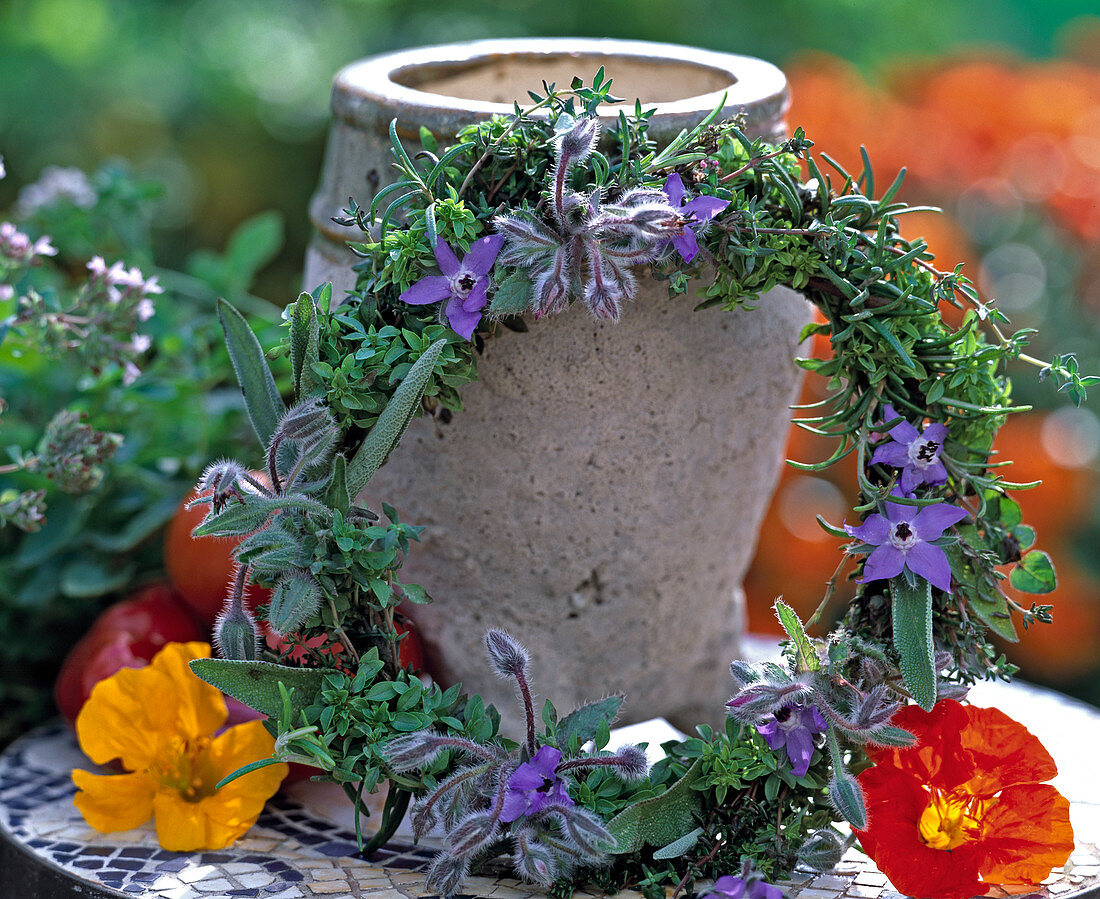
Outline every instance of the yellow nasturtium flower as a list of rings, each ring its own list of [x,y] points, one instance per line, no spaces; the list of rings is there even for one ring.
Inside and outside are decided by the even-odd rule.
[[[263,767],[216,790],[214,785],[241,766],[272,755],[274,741],[259,721],[245,722],[214,736],[227,719],[227,709],[220,691],[197,678],[187,666],[191,660],[210,656],[208,643],[169,643],[144,669],[123,669],[96,685],[76,721],[79,745],[94,763],[103,765],[117,758],[128,773],[102,776],[74,768],[72,778],[78,790],[74,802],[89,825],[102,833],[136,828],[154,816],[158,839],[162,847],[176,852],[223,848],[245,833],[257,819],[267,799],[277,790],[288,769],[285,763]]]

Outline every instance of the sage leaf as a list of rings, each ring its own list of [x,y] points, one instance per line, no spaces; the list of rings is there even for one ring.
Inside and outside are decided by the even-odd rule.
[[[259,661],[238,661],[223,659],[197,659],[190,662],[191,671],[201,679],[260,713],[275,720],[283,709],[283,698],[279,688],[280,682],[291,691],[291,722],[296,722],[302,710],[318,701],[329,672],[325,670],[283,666],[274,663]]]
[[[231,362],[242,390],[249,419],[258,438],[265,450],[286,410],[258,340],[239,311],[223,298],[217,300],[217,310]]]
[[[446,339],[441,338],[429,346],[410,369],[395,391],[347,468],[347,488],[350,496],[355,497],[367,483],[395,447],[409,424],[422,397],[446,343]]]
[[[697,759],[684,775],[664,793],[629,806],[610,820],[606,826],[618,844],[613,854],[624,854],[637,851],[647,845],[666,847],[688,834],[697,823],[697,817],[701,812],[701,794],[692,787],[702,768],[702,759]]]
[[[936,678],[932,632],[932,601],[931,584],[919,577],[915,587],[910,587],[903,575],[890,579],[894,644],[900,656],[900,666],[905,685],[916,702],[926,711],[931,711],[936,701]]]

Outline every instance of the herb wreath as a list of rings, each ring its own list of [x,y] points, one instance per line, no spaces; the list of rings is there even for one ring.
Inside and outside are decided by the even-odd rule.
[[[601,135],[596,108],[615,101],[602,68],[591,84],[545,85],[528,108],[462,129],[450,148],[421,131],[422,153],[411,159],[390,125],[398,181],[378,192],[368,207],[351,202],[341,222],[364,231],[354,295],[334,309],[329,285],[301,295],[286,311],[295,403],[284,407],[262,349],[238,312],[223,302],[218,311],[252,422],[266,454],[266,482],[235,461],[216,462],[199,481],[212,508],[195,535],[246,535],[236,553],[241,568],[215,633],[224,659],[195,661],[196,673],[270,717],[277,744],[274,761],[305,761],[342,786],[360,810],[364,793],[390,782],[381,828],[366,851],[387,840],[416,796],[415,832],[442,823],[447,843],[429,874],[429,887],[453,895],[472,866],[507,851],[519,876],[565,893],[583,880],[660,896],[753,862],[762,877],[783,877],[797,862],[828,869],[846,847],[835,821],[866,826],[864,799],[852,773],[867,765],[864,746],[906,746],[914,739],[889,721],[911,699],[926,710],[981,678],[1010,677],[1015,670],[987,641],[987,629],[1014,641],[1016,625],[1050,621],[1050,605],[1020,607],[1000,591],[1004,565],[1015,588],[1042,595],[1055,587],[1055,572],[1006,491],[1030,485],[1005,482],[991,458],[994,435],[1013,407],[1005,367],[1017,359],[1036,364],[1079,404],[1099,378],[1082,376],[1070,354],[1044,363],[1025,354],[1030,331],[1004,332],[1008,319],[991,303],[983,303],[960,270],[938,271],[924,243],[903,239],[898,218],[914,209],[896,200],[904,170],[877,199],[870,162],[854,177],[823,153],[819,163],[801,129],[779,146],[747,138],[738,119],[718,121],[718,110],[661,149],[647,137],[650,112],[638,104]],[[505,633],[491,630],[485,639],[493,671],[518,683],[528,727],[519,743],[498,734],[499,715],[478,696],[424,684],[397,662],[403,627],[398,603],[430,601],[423,589],[397,579],[404,556],[420,531],[384,505],[385,522],[353,502],[417,413],[461,412],[460,387],[476,378],[478,350],[501,329],[527,330],[523,314],[547,315],[580,301],[597,317],[616,320],[630,300],[642,264],[677,297],[697,278],[709,279],[700,307],[749,308],[773,285],[801,290],[825,316],[802,333],[829,335],[833,357],[797,361],[826,380],[832,393],[795,424],[838,441],[830,459],[796,467],[815,471],[857,454],[859,525],[821,523],[856,560],[857,592],[839,626],[824,639],[811,639],[792,609],[777,601],[788,665],[735,663],[726,728],[665,745],[666,757],[648,772],[637,748],[604,751],[621,698],[602,699],[561,718],[547,701],[537,730],[527,652]],[[261,651],[261,630],[242,600],[249,579],[274,590],[261,615],[279,639]],[[952,330],[939,317],[942,302],[968,308],[961,326]],[[839,566],[812,621],[819,617],[837,585]]]

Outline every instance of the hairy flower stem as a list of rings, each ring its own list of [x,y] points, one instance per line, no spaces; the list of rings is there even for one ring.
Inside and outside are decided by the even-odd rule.
[[[603,756],[605,757],[587,758],[582,757],[570,760],[557,766],[556,773],[562,773],[578,769],[588,769],[598,767],[624,767],[626,763],[622,759],[617,756]]]
[[[487,772],[490,766],[486,763],[457,773],[440,784],[434,792],[430,794],[419,806],[416,812],[416,817],[420,818],[431,813],[431,809],[441,798],[460,784],[464,782],[480,776]]]
[[[242,606],[244,591],[250,569],[249,565],[240,565],[236,573],[232,589],[229,598],[229,612],[236,612],[241,610]]]
[[[829,750],[830,758],[834,771],[834,775],[838,775],[842,772],[846,771],[842,752],[836,732],[835,726],[831,722],[826,732],[827,745]]]
[[[526,718],[526,745],[529,755],[534,755],[536,750],[535,733],[535,720],[532,696],[524,670],[515,670],[514,675],[520,690]]]
[[[278,452],[281,442],[281,437],[277,432],[272,438],[271,443],[267,452],[267,460],[269,476],[271,480],[272,487],[277,494],[282,492],[282,487],[278,472],[277,460]]]

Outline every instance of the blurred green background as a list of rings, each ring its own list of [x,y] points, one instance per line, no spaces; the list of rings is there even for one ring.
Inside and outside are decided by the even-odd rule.
[[[668,41],[764,57],[789,71],[796,100],[790,119],[833,155],[850,161],[865,142],[888,180],[902,163],[911,170],[905,198],[944,206],[944,217],[915,221],[947,268],[960,259],[1020,324],[1044,327],[1040,352],[1078,350],[1085,369],[1100,370],[1100,18],[1088,14],[1096,6],[1075,0],[774,0],[768,4],[703,0],[555,0],[551,3],[390,0],[195,0],[8,0],[0,6],[0,147],[9,175],[0,185],[0,211],[15,204],[18,190],[51,164],[92,170],[116,156],[128,160],[136,174],[165,184],[153,221],[154,256],[162,266],[184,268],[199,248],[222,246],[241,221],[269,209],[285,217],[284,251],[255,279],[251,292],[281,306],[296,296],[308,230],[305,211],[322,162],[331,78],[339,67],[359,57],[413,45],[488,37],[543,35],[603,36]],[[1020,499],[1027,519],[1039,527],[1040,546],[1054,553],[1064,585],[1054,597],[1056,625],[1029,634],[1011,654],[1030,676],[1100,703],[1100,573],[1096,467],[1100,428],[1095,412],[1067,410],[1060,397],[1023,370],[1017,378],[1019,395],[1046,410],[1005,430],[1003,449],[1018,461],[1016,480],[1043,477],[1047,484]],[[819,510],[838,520],[847,511],[848,474],[785,477],[748,585],[755,628],[768,630],[767,606],[779,592],[808,612],[835,563],[836,542],[823,537],[811,520]],[[814,446],[796,442],[791,453],[817,455]]]

